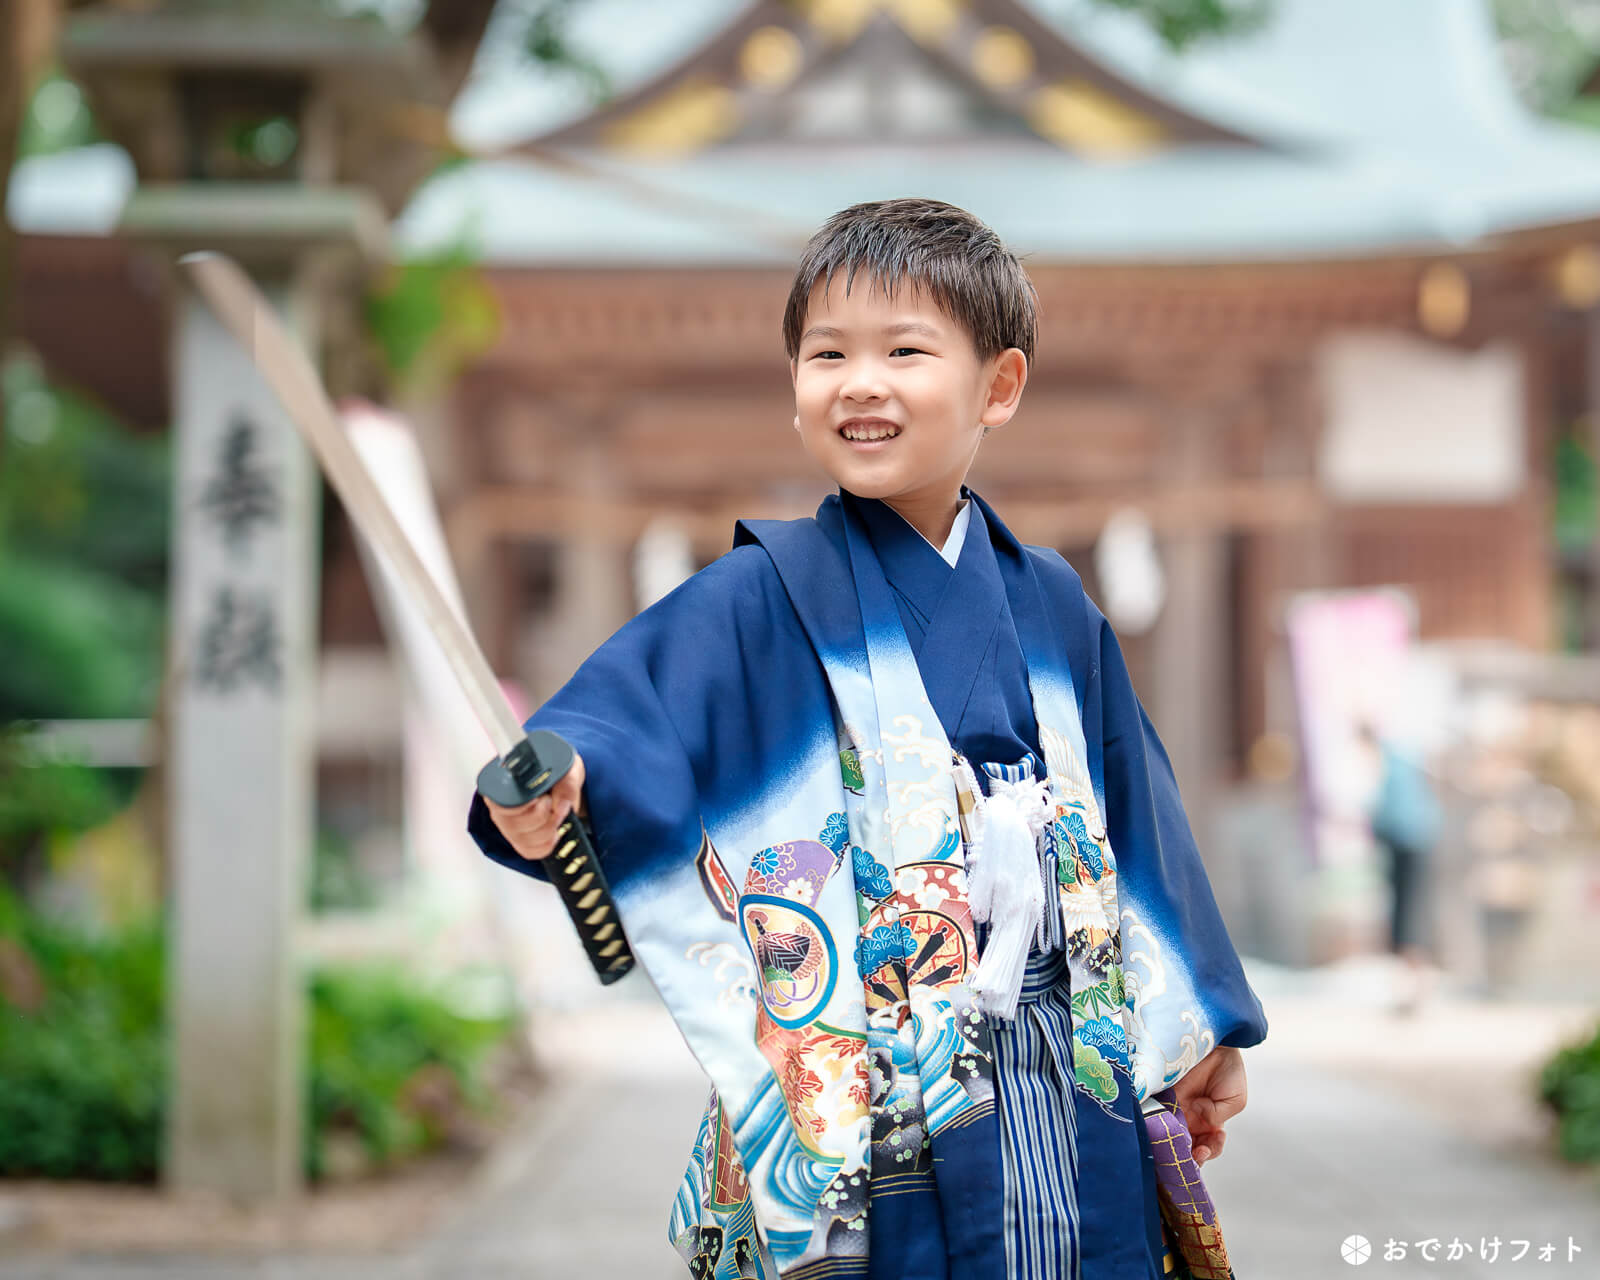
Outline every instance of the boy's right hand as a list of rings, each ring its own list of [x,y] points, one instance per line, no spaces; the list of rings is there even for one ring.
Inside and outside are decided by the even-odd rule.
[[[484,801],[496,825],[519,855],[528,860],[543,860],[554,851],[557,830],[574,807],[581,816],[584,812],[583,782],[586,776],[583,759],[575,752],[571,768],[552,790],[525,805],[514,808],[503,807],[484,796]]]

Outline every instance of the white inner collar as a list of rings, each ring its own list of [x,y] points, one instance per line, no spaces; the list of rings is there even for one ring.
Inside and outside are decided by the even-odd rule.
[[[957,564],[970,518],[970,499],[963,499],[962,504],[954,521],[949,535],[943,547],[934,547],[952,568]],[[935,546],[919,529],[918,533],[928,545]]]

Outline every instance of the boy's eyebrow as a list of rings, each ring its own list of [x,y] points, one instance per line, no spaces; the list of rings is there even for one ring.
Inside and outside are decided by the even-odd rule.
[[[904,321],[882,327],[881,333],[885,336],[894,336],[912,333],[931,338],[938,338],[942,336],[938,330],[924,323],[916,321]],[[839,338],[844,336],[843,331],[834,327],[818,325],[807,329],[801,338],[802,342],[812,337]]]

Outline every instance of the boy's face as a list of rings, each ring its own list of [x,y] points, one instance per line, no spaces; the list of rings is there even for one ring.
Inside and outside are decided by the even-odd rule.
[[[915,506],[936,510],[955,503],[986,426],[1000,426],[1013,415],[1026,379],[1026,360],[1016,347],[981,361],[967,332],[921,290],[907,283],[891,300],[863,274],[858,274],[846,298],[841,274],[825,290],[820,283],[812,292],[796,360],[790,361],[796,400],[796,426],[805,448],[840,487],[860,497],[884,499],[899,508]]]

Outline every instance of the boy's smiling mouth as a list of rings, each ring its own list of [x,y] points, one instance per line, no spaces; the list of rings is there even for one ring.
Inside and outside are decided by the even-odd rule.
[[[891,439],[901,434],[902,428],[889,420],[880,418],[852,418],[841,424],[838,430],[845,439],[853,443],[877,443]]]

